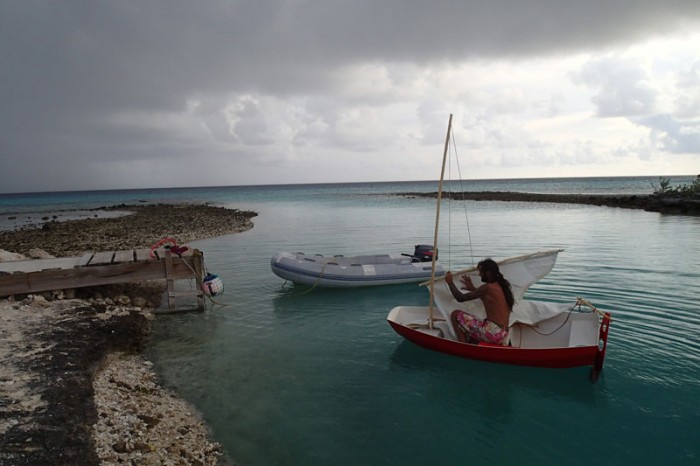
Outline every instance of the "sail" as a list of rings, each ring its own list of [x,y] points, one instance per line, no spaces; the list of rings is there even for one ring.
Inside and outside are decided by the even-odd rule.
[[[526,322],[540,319],[545,317],[530,317],[526,315],[519,315],[518,303],[523,297],[529,287],[547,275],[554,266],[560,249],[554,249],[506,259],[498,262],[501,273],[510,282],[516,303],[510,322],[519,321]],[[461,303],[457,302],[452,295],[443,277],[435,278],[434,291],[434,303],[442,318],[449,322],[452,311],[456,309],[461,309],[481,318],[485,318],[486,316],[482,301],[478,299]],[[461,286],[460,276],[469,275],[477,288],[481,282],[476,266],[453,273],[454,281],[457,286]],[[522,311],[526,311],[527,307],[523,306]],[[428,285],[428,281],[420,285]]]

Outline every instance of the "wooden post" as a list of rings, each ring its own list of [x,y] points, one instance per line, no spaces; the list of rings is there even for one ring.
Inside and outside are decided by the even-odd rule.
[[[203,253],[199,250],[195,250],[192,257],[193,267],[195,272],[196,292],[198,307],[201,311],[205,310],[205,306],[204,293],[202,288],[204,275],[204,266]]]
[[[203,267],[203,253],[195,249],[190,257],[180,257],[180,259],[187,267],[194,276],[196,285],[196,290],[192,291],[175,291],[175,287],[173,273],[173,262],[172,253],[169,249],[165,249],[165,274],[167,286],[168,306],[170,312],[177,311],[175,297],[195,297],[197,301],[197,309],[202,311],[205,310],[205,305],[202,287],[204,265]],[[191,261],[191,266],[186,264]]]
[[[453,114],[450,114],[449,118],[446,138],[444,148],[440,179],[439,180],[437,200],[436,218],[434,234],[432,266],[430,285],[429,291],[430,295],[429,300],[429,328],[433,329],[434,294],[435,277],[437,250],[438,234],[440,214],[440,208],[445,168],[450,139]]]
[[[175,293],[174,292],[174,280],[172,276],[172,253],[168,248],[165,253],[165,272],[167,287],[168,308],[172,311],[174,308],[175,303],[174,300]]]

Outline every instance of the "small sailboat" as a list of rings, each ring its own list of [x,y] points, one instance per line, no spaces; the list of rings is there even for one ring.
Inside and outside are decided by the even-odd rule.
[[[546,275],[552,269],[560,249],[535,253],[498,262],[501,272],[511,284],[516,303],[510,318],[509,346],[504,346],[484,343],[474,344],[459,342],[449,320],[450,313],[455,309],[460,309],[477,316],[485,317],[483,303],[479,300],[458,303],[454,299],[443,278],[436,279],[434,290],[434,307],[398,306],[391,310],[387,318],[389,323],[396,332],[408,340],[425,348],[457,356],[484,361],[520,365],[559,368],[591,365],[598,370],[602,369],[611,314],[600,312],[584,299],[578,299],[572,303],[562,304],[521,299],[528,287]],[[480,277],[475,267],[454,274],[456,282],[461,275],[469,275],[475,283]]]
[[[301,252],[279,252],[271,258],[271,270],[279,277],[297,284],[313,286],[343,288],[411,283],[416,283],[430,279],[433,275],[442,276],[445,272],[444,268],[437,262],[437,255],[432,252],[438,250],[428,245],[416,245],[413,254],[399,253],[350,256],[346,257],[341,255],[326,257],[322,255],[308,255]]]
[[[504,260],[499,262],[500,271],[510,283],[516,303],[510,317],[509,340],[505,346],[486,343],[465,343],[458,341],[450,320],[450,315],[454,309],[461,309],[481,318],[487,317],[482,303],[479,299],[460,303],[455,300],[443,277],[431,276],[430,280],[422,284],[430,287],[430,306],[399,306],[392,309],[387,316],[387,321],[396,332],[407,340],[427,349],[455,356],[490,362],[518,365],[555,368],[564,368],[580,366],[592,366],[591,379],[595,381],[603,366],[611,317],[610,312],[601,312],[585,299],[578,298],[572,303],[560,304],[527,300],[523,299],[527,289],[551,271],[561,250],[557,249],[529,254]],[[438,194],[435,241],[436,248],[442,187],[452,119],[450,114]],[[469,275],[474,283],[479,283],[479,272],[473,267],[453,274],[456,284],[462,275]]]

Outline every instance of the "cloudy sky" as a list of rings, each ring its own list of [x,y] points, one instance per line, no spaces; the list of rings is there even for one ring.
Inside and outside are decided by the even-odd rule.
[[[0,5],[0,192],[331,182],[418,180],[438,178],[447,120],[454,113],[455,138],[463,179],[575,176],[690,175],[700,174],[700,0],[223,0],[43,0],[1,0]]]

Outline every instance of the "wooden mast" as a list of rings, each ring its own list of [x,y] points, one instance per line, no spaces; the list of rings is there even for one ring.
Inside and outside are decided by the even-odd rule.
[[[440,213],[440,209],[442,193],[442,188],[446,163],[447,153],[448,151],[451,132],[452,119],[453,115],[450,114],[449,118],[442,163],[441,171],[438,188],[436,218],[434,235],[431,278],[430,285],[430,296],[429,319],[429,328],[433,329],[434,288],[437,252],[438,232]]]

